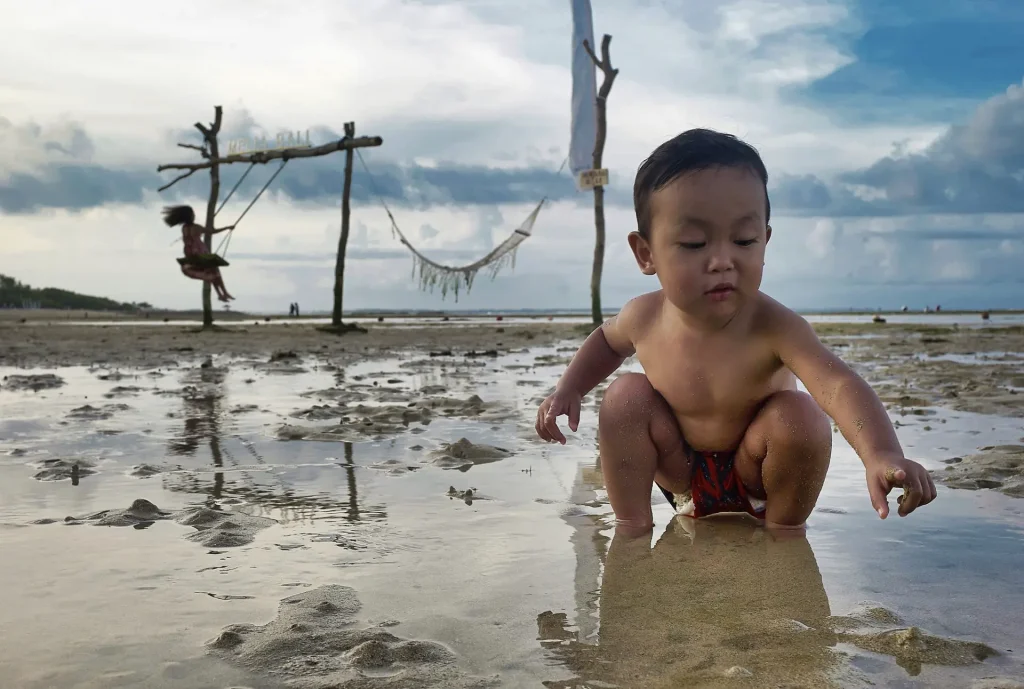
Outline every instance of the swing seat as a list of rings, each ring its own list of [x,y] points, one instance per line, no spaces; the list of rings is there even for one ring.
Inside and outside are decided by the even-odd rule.
[[[230,266],[229,262],[219,255],[215,253],[207,253],[192,256],[180,257],[176,259],[179,264],[183,266],[189,266],[201,269],[216,268]]]

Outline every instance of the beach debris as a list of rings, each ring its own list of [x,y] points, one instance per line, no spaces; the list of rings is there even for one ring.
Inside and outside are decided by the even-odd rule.
[[[446,494],[451,499],[457,499],[462,500],[465,504],[471,506],[475,500],[491,500],[488,496],[480,494],[477,489],[472,487],[465,490],[457,490],[454,486],[450,486]]]

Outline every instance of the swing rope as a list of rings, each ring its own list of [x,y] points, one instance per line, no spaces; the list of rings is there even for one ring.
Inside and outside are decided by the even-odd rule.
[[[269,187],[284,168],[288,161],[284,159],[279,167],[240,215],[226,235],[221,241],[214,253],[218,254],[222,257],[225,255],[235,228],[250,210],[256,202]],[[221,208],[231,195],[255,164],[254,162],[235,186],[221,205]],[[224,249],[223,254],[221,250],[222,245]]]
[[[256,163],[255,162],[250,164],[250,165],[236,183],[229,193],[224,199],[216,210],[214,216],[215,217],[219,214],[228,201],[246,178],[249,173],[255,167]]]

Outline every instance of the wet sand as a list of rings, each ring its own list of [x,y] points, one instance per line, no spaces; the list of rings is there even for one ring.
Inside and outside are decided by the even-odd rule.
[[[820,335],[880,389],[909,452],[946,481],[935,504],[906,520],[879,521],[871,512],[858,461],[838,435],[832,469],[806,538],[778,541],[744,521],[676,519],[656,496],[656,532],[649,543],[611,539],[610,512],[595,459],[596,394],[585,403],[583,424],[565,448],[543,445],[533,435],[531,414],[583,337],[577,326],[542,323],[510,326],[496,323],[370,328],[370,333],[329,336],[308,325],[234,325],[210,334],[171,324],[157,327],[0,324],[0,543],[10,564],[0,569],[1,674],[22,687],[472,687],[1013,686],[1024,642],[1016,617],[1024,602],[1016,577],[1023,566],[1024,505],[1014,495],[1024,426],[1011,392],[1024,364],[1024,329],[822,325]]]

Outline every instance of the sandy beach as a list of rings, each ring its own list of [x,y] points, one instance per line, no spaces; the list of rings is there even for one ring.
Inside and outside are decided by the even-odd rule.
[[[830,473],[806,538],[778,541],[743,520],[686,521],[657,496],[651,542],[612,539],[611,516],[596,459],[596,393],[586,400],[581,429],[561,448],[537,440],[531,416],[585,335],[579,324],[533,319],[370,323],[366,334],[329,335],[304,321],[241,319],[209,333],[179,322],[99,323],[94,316],[76,321],[0,318],[0,543],[7,563],[0,570],[1,677],[24,689],[112,687],[627,687],[866,686],[990,688],[1022,686],[1024,639],[1018,620],[1024,597],[1016,578],[1024,565],[1024,327],[964,323],[815,324],[821,338],[871,382],[888,406],[908,454],[933,471],[941,490],[936,502],[907,519],[878,520],[870,508],[859,461],[838,433]]]

